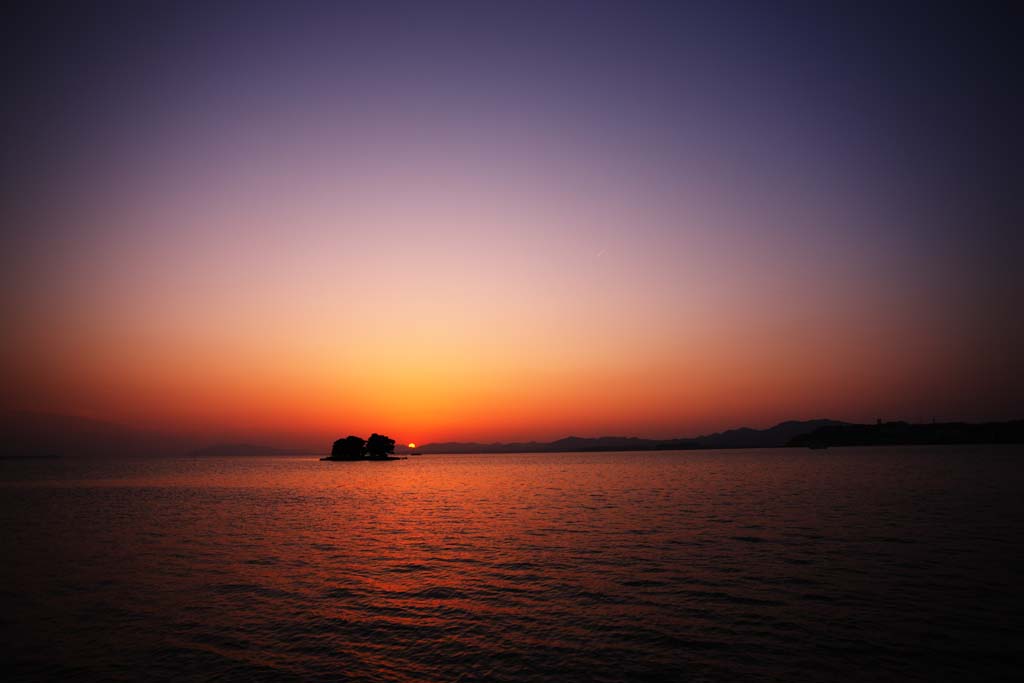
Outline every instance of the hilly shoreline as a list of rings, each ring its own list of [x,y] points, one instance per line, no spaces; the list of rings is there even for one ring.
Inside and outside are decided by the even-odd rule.
[[[449,442],[426,444],[416,449],[420,454],[581,452],[686,450],[743,449],[796,447],[820,448],[852,446],[988,444],[1024,444],[1024,420],[981,423],[952,422],[917,424],[902,422],[879,422],[875,424],[857,424],[825,419],[803,421],[786,421],[766,429],[741,428],[694,437],[662,440],[613,436],[586,438],[572,436],[550,442],[480,443]]]
[[[694,450],[799,447],[819,448],[853,446],[971,444],[1001,444],[1024,443],[1024,420],[981,423],[954,422],[915,424],[904,422],[879,422],[875,424],[857,424],[828,419],[785,421],[766,429],[740,428],[693,437],[658,439],[624,436],[581,437],[571,436],[553,441],[479,443],[475,442],[437,442],[420,445],[413,449],[399,445],[396,449],[397,454],[470,454]],[[10,411],[0,421],[0,458],[79,456],[99,456],[113,454],[169,456],[244,456],[314,454],[316,450],[270,446],[256,442],[226,443],[204,446],[192,438],[140,430],[116,424],[72,416]]]
[[[654,439],[620,436],[606,436],[591,438],[572,436],[549,442],[536,441],[500,443],[450,442],[430,443],[417,447],[416,451],[424,454],[566,452],[639,451],[668,450],[692,450],[738,448],[769,448],[786,446],[795,438],[812,433],[819,428],[843,426],[849,423],[827,419],[816,419],[804,421],[786,421],[766,429],[739,428],[695,437],[668,439]]]

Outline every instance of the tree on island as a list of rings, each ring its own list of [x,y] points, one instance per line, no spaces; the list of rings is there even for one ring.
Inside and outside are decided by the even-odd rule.
[[[365,448],[368,459],[387,459],[394,453],[395,447],[395,440],[383,435],[373,433],[366,442]]]
[[[365,442],[362,438],[352,435],[345,438],[335,441],[332,448],[330,460],[359,460],[364,459],[364,454]]]
[[[331,455],[322,459],[334,461],[388,460],[402,459],[391,457],[395,449],[395,440],[383,435],[373,433],[366,442],[362,438],[352,435],[335,441],[332,448]]]

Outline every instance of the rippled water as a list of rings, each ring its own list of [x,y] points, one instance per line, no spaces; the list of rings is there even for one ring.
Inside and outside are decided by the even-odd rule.
[[[264,458],[0,461],[3,573],[2,631],[5,666],[26,677],[380,680],[603,680],[861,679],[1010,678],[1024,653],[1021,542],[1024,525],[1024,459],[1019,449],[986,447],[636,453],[426,456],[393,463],[326,463],[310,457]]]

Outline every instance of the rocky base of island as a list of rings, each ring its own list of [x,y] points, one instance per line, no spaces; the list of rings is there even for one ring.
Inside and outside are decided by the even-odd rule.
[[[403,456],[389,456],[381,458],[372,458],[368,457],[356,458],[342,458],[331,456],[327,456],[319,459],[322,461],[347,462],[365,461],[367,462],[390,461],[405,460],[409,458]]]

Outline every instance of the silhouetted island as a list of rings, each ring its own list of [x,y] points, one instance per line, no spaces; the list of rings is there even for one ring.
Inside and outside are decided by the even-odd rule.
[[[401,460],[406,458],[393,457],[395,446],[395,440],[383,435],[373,433],[367,440],[351,435],[334,442],[330,456],[320,459],[326,461],[378,461]]]

